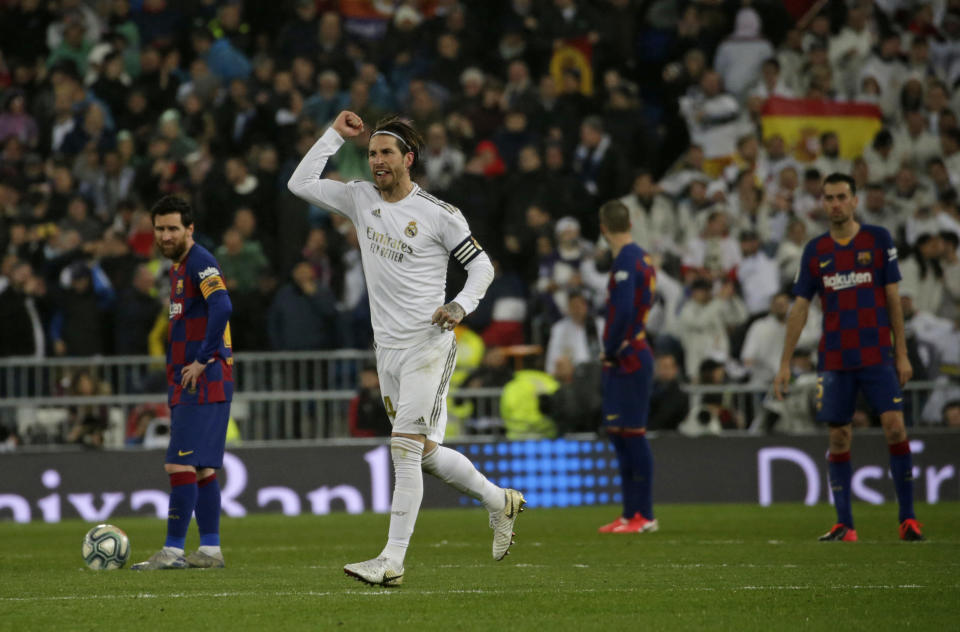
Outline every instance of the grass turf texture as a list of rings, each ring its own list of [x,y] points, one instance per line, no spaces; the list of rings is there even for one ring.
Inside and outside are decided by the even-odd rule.
[[[363,629],[510,630],[743,629],[956,629],[960,607],[960,503],[918,506],[929,542],[904,544],[897,539],[895,506],[855,505],[859,543],[819,543],[815,539],[832,525],[833,509],[823,506],[668,505],[657,508],[661,531],[642,535],[598,535],[595,528],[616,516],[615,506],[527,511],[519,518],[513,553],[499,564],[490,557],[491,532],[481,509],[422,511],[400,588],[386,589],[367,586],[343,575],[342,564],[372,558],[383,547],[388,517],[375,514],[286,517],[266,514],[222,521],[227,569],[146,572],[86,570],[80,558],[80,542],[89,525],[75,520],[54,525],[0,523],[0,630],[73,629]],[[131,536],[132,554],[128,565],[146,558],[162,544],[165,522],[152,519],[112,519]],[[192,525],[187,551],[197,546],[196,527]]]

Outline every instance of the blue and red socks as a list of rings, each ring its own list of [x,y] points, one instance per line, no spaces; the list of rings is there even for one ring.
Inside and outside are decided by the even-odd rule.
[[[170,475],[171,490],[169,503],[167,531],[165,546],[183,551],[190,521],[197,502],[198,492],[196,472],[175,472]]]
[[[913,504],[913,472],[912,455],[909,441],[905,440],[899,443],[889,445],[890,459],[890,469],[894,484],[899,506],[899,523],[909,519],[915,519]]]
[[[623,517],[628,520],[632,518],[639,509],[634,487],[631,483],[633,477],[630,458],[627,452],[626,443],[624,437],[618,433],[610,432],[608,435],[617,457],[617,461],[620,474],[623,506]]]
[[[650,445],[644,433],[631,434],[627,432],[623,438],[631,469],[631,478],[630,483],[636,509],[646,520],[654,520],[652,497],[653,457]]]
[[[840,454],[829,453],[829,480],[837,514],[837,522],[850,528],[854,528],[851,505],[851,488],[852,474],[851,455],[849,450]]]
[[[219,531],[221,508],[221,495],[216,473],[198,481],[197,485],[198,489],[195,510],[196,519],[200,535],[200,547],[220,547],[220,536]]]
[[[620,472],[623,498],[623,518],[630,520],[638,513],[648,520],[653,520],[652,495],[653,460],[649,443],[644,433],[628,431],[608,434],[616,453]]]

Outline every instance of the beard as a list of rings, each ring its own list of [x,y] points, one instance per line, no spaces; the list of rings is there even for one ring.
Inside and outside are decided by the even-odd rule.
[[[170,245],[158,244],[161,253],[166,257],[176,262],[182,258],[186,250],[186,239],[185,239]]]

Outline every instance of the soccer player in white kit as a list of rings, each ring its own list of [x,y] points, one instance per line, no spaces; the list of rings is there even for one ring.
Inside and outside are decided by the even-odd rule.
[[[379,122],[368,140],[368,159],[374,182],[356,181],[346,184],[321,177],[324,166],[346,140],[361,134],[365,125],[358,115],[344,110],[303,158],[287,184],[296,196],[349,218],[356,227],[370,303],[378,370],[384,403],[393,427],[390,443],[395,479],[387,546],[377,558],[344,566],[345,573],[372,585],[394,586],[402,584],[404,560],[422,500],[424,470],[481,502],[490,514],[490,526],[494,529],[493,559],[502,560],[513,541],[513,526],[526,501],[519,491],[497,487],[485,478],[462,453],[442,446],[447,417],[446,397],[456,358],[455,326],[477,306],[495,275],[490,260],[472,235],[460,210],[429,195],[411,180],[410,171],[420,157],[423,140],[411,125],[396,117]],[[444,305],[447,264],[451,253],[467,272],[466,284],[453,301]]]

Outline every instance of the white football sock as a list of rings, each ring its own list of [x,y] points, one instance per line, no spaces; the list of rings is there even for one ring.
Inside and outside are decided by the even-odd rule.
[[[182,548],[172,547],[168,546],[164,546],[163,549],[169,552],[175,553],[175,554],[179,556],[183,556],[184,554],[184,549]]]
[[[490,482],[473,464],[467,457],[455,450],[438,445],[433,451],[423,457],[423,470],[450,485],[459,491],[475,499],[480,500],[488,512],[492,513],[503,510],[505,503],[504,490]]]
[[[198,551],[205,554],[210,555],[214,555],[221,552],[221,547],[218,545],[215,546],[209,545],[198,546]]]
[[[415,440],[404,437],[391,437],[391,452],[395,476],[395,487],[392,501],[388,543],[381,554],[392,562],[397,570],[402,567],[407,548],[413,533],[423,495],[423,479],[421,467],[423,448],[423,444]]]

